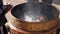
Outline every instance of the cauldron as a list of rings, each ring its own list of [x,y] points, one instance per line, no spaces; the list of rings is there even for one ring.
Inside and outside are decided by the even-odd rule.
[[[52,3],[48,4],[49,3],[46,4],[42,2],[38,2],[38,0],[28,0],[28,2],[27,3],[23,3],[15,6],[15,7],[12,8],[11,13],[15,18],[17,18],[18,23],[14,22],[16,23],[12,23],[13,25],[19,29],[21,29],[27,31],[48,31],[54,29],[59,23],[58,24],[59,18],[59,13],[57,9],[53,6],[50,4]],[[47,1],[48,1],[49,0],[47,0]]]

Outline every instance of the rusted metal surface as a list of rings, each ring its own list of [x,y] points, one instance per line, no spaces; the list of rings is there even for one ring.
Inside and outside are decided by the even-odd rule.
[[[11,33],[15,34],[56,34],[57,32],[56,31],[44,32],[30,32],[24,31],[28,33],[21,32],[17,32],[19,31],[13,30],[11,28],[10,32],[11,30]],[[14,32],[15,32],[16,33],[14,33]]]

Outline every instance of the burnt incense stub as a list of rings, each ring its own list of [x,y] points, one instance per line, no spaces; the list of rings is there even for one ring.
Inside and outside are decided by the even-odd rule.
[[[18,28],[21,27],[20,29],[31,31],[35,31],[48,30],[55,27],[58,23],[59,18],[59,14],[58,11],[54,6],[43,3],[37,2],[38,1],[33,1],[31,0],[30,2],[30,0],[26,3],[24,3],[16,6],[11,10],[11,14],[19,20],[19,21],[18,25],[17,23],[11,23]],[[19,25],[19,23],[20,23],[20,24]]]

